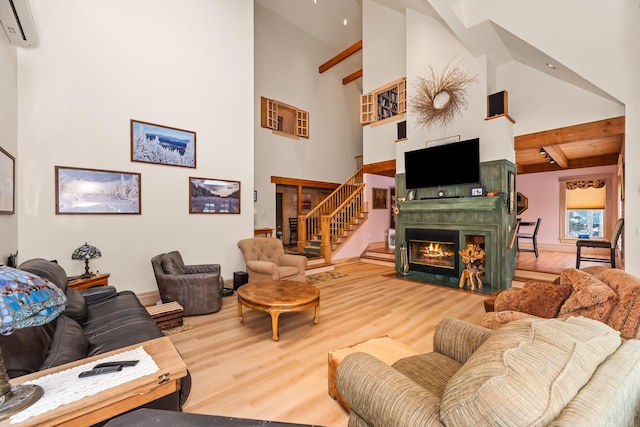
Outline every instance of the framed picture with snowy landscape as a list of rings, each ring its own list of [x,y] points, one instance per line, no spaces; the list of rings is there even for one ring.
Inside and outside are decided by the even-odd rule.
[[[189,177],[189,213],[229,214],[240,214],[240,181],[233,181],[216,179]]]
[[[168,165],[192,168],[196,168],[196,133],[191,131],[134,120],[132,118],[131,123],[131,161]]]
[[[141,214],[141,174],[128,172],[55,166],[56,184],[56,214]]]

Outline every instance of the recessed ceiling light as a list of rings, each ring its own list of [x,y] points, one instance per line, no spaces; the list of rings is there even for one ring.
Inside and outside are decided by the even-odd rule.
[[[347,26],[348,22],[349,21],[345,18],[343,21],[343,25],[346,26]]]
[[[554,64],[550,63],[546,63],[546,66],[552,69],[556,69],[556,66]]]
[[[316,4],[317,4],[318,0],[313,0],[313,3]]]

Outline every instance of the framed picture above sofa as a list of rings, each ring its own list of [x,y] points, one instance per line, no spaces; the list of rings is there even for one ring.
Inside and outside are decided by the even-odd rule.
[[[129,172],[56,166],[55,170],[56,192],[56,214],[141,214],[141,174]]]

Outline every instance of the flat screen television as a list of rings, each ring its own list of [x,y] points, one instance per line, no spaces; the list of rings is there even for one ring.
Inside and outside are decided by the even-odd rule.
[[[406,189],[413,189],[451,185],[472,184],[480,182],[479,138],[475,138],[458,142],[411,151],[405,152],[405,167]]]

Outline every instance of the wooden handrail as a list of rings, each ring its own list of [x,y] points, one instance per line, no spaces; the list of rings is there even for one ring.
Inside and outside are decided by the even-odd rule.
[[[335,216],[335,212],[343,208],[348,201],[353,199],[355,195],[361,193],[363,184],[363,172],[361,167],[356,172],[306,215],[300,215],[298,219],[298,251],[303,252],[308,241],[313,239],[320,234],[323,245],[329,244],[336,241],[338,237],[330,236],[335,231],[330,227],[325,231],[324,226],[326,220],[331,222]],[[329,261],[330,259],[330,248],[329,250]],[[328,251],[325,247],[324,252]],[[330,219],[325,220],[325,217]]]

